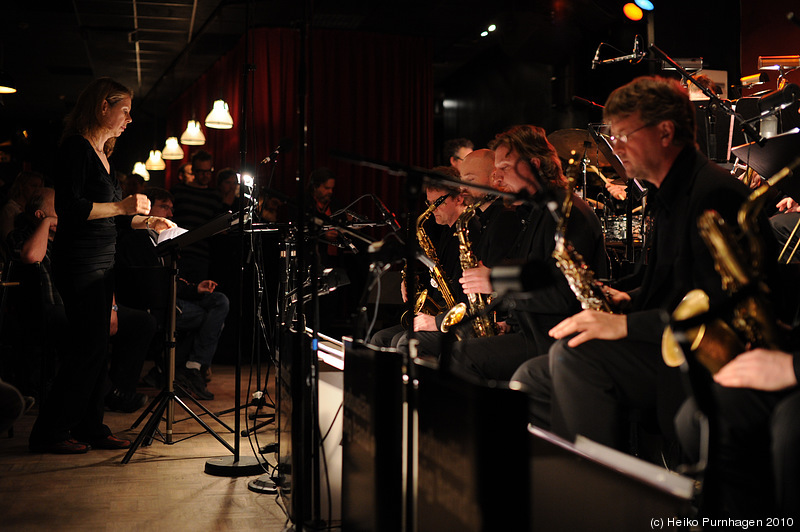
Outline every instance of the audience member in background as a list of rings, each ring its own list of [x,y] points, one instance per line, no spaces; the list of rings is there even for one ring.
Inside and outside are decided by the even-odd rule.
[[[224,168],[217,173],[217,187],[225,210],[233,212],[237,212],[240,208],[239,187],[239,179],[237,174],[232,168]]]
[[[173,219],[179,226],[188,230],[197,229],[220,214],[225,210],[217,190],[209,187],[214,173],[212,156],[208,151],[200,150],[193,155],[191,164],[194,180],[187,184],[178,184],[173,188],[174,202],[174,214]],[[191,282],[198,283],[203,280],[208,279],[211,261],[210,249],[211,245],[210,239],[203,239],[182,249],[179,261],[181,276]]]
[[[194,180],[194,176],[191,163],[185,163],[179,167],[178,174],[178,179],[179,183],[186,185],[191,184]]]
[[[24,214],[18,217],[15,229],[7,238],[15,256],[25,264],[39,264],[41,318],[33,312],[26,316],[20,316],[25,334],[41,334],[44,342],[43,356],[59,352],[62,347],[55,340],[65,334],[67,323],[63,303],[52,282],[52,271],[50,249],[57,227],[58,219],[54,206],[54,189],[44,188],[39,196],[31,198]],[[148,313],[117,305],[114,301],[111,310],[111,324],[110,331],[113,354],[110,363],[110,390],[106,395],[106,406],[112,411],[135,412],[147,402],[147,396],[136,392],[136,384],[140,376],[144,359],[156,328],[155,320]],[[30,385],[39,381],[40,364],[45,362],[32,357],[24,357],[26,381]],[[37,390],[35,394],[41,399],[46,390]]]
[[[459,170],[461,163],[467,155],[473,151],[474,147],[473,142],[465,138],[459,138],[446,141],[443,150],[445,163]]]
[[[99,78],[91,83],[81,94],[65,122],[64,134],[56,157],[60,171],[56,184],[55,205],[60,220],[53,244],[53,279],[63,301],[68,324],[67,333],[60,341],[64,347],[62,360],[51,391],[58,400],[47,401],[42,406],[29,438],[30,451],[66,454],[84,453],[92,449],[123,449],[130,446],[130,441],[115,437],[103,422],[105,401],[111,309],[114,286],[112,269],[118,230],[148,228],[159,231],[175,225],[170,220],[149,216],[150,202],[145,196],[136,195],[123,199],[121,189],[109,160],[116,139],[131,121],[132,91],[109,78]]]
[[[145,181],[144,177],[136,173],[132,173],[126,177],[123,186],[123,195],[127,197],[128,196],[136,194],[142,194],[145,187]]]
[[[13,229],[16,217],[24,212],[27,202],[34,196],[38,194],[44,185],[44,181],[43,177],[40,173],[24,171],[18,174],[10,188],[9,192],[8,199],[0,212],[0,236],[4,241]]]
[[[185,361],[181,360],[176,370],[176,379],[199,399],[209,400],[215,397],[207,388],[206,383],[211,377],[211,365],[230,306],[227,295],[216,291],[217,282],[206,279],[194,284],[180,277],[177,286],[177,305],[176,326],[179,331],[187,331],[189,335],[179,339],[179,351],[184,352],[185,342],[189,344]],[[163,268],[162,259],[157,256],[153,239],[156,235],[148,231],[134,231],[127,234],[121,239],[118,247],[117,260],[118,267],[131,268]],[[155,216],[170,217],[173,209],[172,195],[164,189],[152,187],[145,191],[151,202],[151,213]]]

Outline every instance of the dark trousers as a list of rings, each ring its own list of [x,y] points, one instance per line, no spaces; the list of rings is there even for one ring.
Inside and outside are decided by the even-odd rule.
[[[110,315],[113,290],[113,274],[111,270],[100,270],[78,274],[56,270],[55,282],[63,300],[68,326],[64,344],[64,355],[50,393],[50,400],[43,404],[30,437],[33,443],[52,443],[72,437],[88,440],[101,438],[111,433],[103,423],[107,373]]]
[[[797,517],[800,512],[800,436],[800,392],[797,388],[782,392],[767,392],[738,388],[727,388],[712,383],[713,412],[709,413],[711,433],[709,464],[704,484],[701,511],[705,516],[747,518],[786,516]],[[693,400],[687,400],[676,418],[676,427],[682,446],[690,459],[697,462],[699,456],[699,432],[696,420],[697,408]]]
[[[550,350],[550,369],[552,373],[552,393],[557,399],[557,406],[564,423],[565,437],[571,440],[578,434],[622,451],[627,451],[631,414],[637,411],[639,419],[652,419],[666,435],[671,435],[672,419],[680,404],[675,399],[683,395],[676,369],[671,374],[663,362],[659,344],[626,340],[591,340],[573,348],[567,346],[567,338],[555,343]]]
[[[526,339],[522,333],[511,333],[492,337],[468,338],[452,344],[452,356],[451,369],[455,374],[466,375],[485,381],[493,380],[504,381],[509,381],[519,366],[540,354],[536,350],[534,343]]]

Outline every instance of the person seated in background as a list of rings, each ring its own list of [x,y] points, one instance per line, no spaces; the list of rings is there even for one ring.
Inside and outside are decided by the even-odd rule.
[[[466,138],[458,138],[445,141],[443,148],[444,160],[444,165],[448,165],[460,171],[460,166],[467,155],[473,151],[474,145],[472,141]]]
[[[194,175],[192,170],[192,166],[191,162],[183,164],[179,167],[177,176],[179,184],[186,185],[191,184],[194,180]]]
[[[230,168],[224,168],[217,173],[217,189],[220,195],[225,210],[235,212],[239,210],[241,202],[239,195],[239,178],[236,172]]]
[[[59,346],[51,340],[60,336],[54,332],[67,327],[62,300],[52,281],[50,249],[58,222],[54,204],[55,191],[50,188],[43,188],[40,195],[31,198],[24,214],[18,217],[15,229],[9,236],[9,243],[19,260],[25,264],[39,264],[43,323],[40,324],[46,338],[45,351],[58,353]],[[110,390],[106,395],[106,406],[114,411],[133,412],[144,406],[148,398],[145,394],[136,392],[136,384],[140,376],[144,359],[156,329],[155,320],[145,312],[120,306],[115,302],[111,310],[111,330],[113,351],[110,361],[109,377],[111,382],[109,386]],[[36,381],[33,372],[38,371],[38,366],[33,365],[27,380]],[[39,390],[40,398],[47,390]]]
[[[174,186],[172,191],[173,197],[169,202],[174,203],[174,222],[184,229],[192,230],[200,227],[225,211],[217,189],[210,187],[214,173],[212,154],[204,150],[200,150],[192,155],[191,164],[194,179],[186,184],[179,183]],[[179,259],[179,267],[181,271],[181,276],[193,284],[209,278],[211,267],[211,238],[200,240],[182,249]]]
[[[178,343],[188,343],[190,347],[185,361],[176,367],[176,380],[199,399],[210,400],[214,398],[214,394],[208,390],[206,383],[211,377],[211,365],[230,306],[229,300],[225,294],[215,291],[217,282],[207,279],[194,284],[180,277],[177,286],[177,302],[176,325],[177,330],[190,332],[187,336],[180,339]],[[116,265],[121,268],[133,269],[138,268],[156,269],[165,268],[162,259],[155,253],[155,235],[146,230],[131,231],[119,239]],[[151,203],[150,215],[171,218],[173,210],[173,197],[170,192],[155,186],[144,190]],[[162,290],[168,290],[166,284]],[[161,315],[162,324],[165,316]],[[179,352],[183,350],[179,345]]]
[[[41,173],[24,171],[18,174],[13,182],[9,191],[8,198],[0,211],[0,238],[5,241],[9,234],[14,228],[15,220],[17,216],[23,213],[28,201],[33,197],[39,194],[44,185],[44,179]]]
[[[123,185],[123,194],[126,196],[137,194],[142,194],[145,187],[145,181],[144,177],[137,173],[133,173],[126,176]]]

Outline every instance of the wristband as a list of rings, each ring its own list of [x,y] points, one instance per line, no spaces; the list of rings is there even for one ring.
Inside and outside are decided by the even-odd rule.
[[[144,221],[146,229],[151,229],[150,224],[150,222],[152,218],[152,216],[147,216]]]

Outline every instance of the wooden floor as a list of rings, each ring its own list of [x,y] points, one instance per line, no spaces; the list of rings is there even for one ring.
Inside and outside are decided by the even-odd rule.
[[[84,455],[65,456],[30,453],[27,448],[28,435],[35,418],[35,409],[16,423],[14,436],[0,435],[0,530],[19,531],[121,531],[132,530],[163,531],[282,531],[287,521],[276,495],[256,493],[248,489],[248,482],[259,476],[232,478],[208,475],[203,471],[209,458],[233,456],[215,438],[207,433],[169,445],[156,440],[151,446],[139,448],[129,463],[122,466],[123,451],[94,450]],[[202,403],[214,413],[234,406],[234,367],[216,365],[209,388],[215,395],[215,400]],[[132,414],[106,412],[105,423],[119,436],[135,438],[144,424],[129,430],[142,411]],[[175,441],[204,430],[192,418],[175,424]],[[276,440],[274,425],[270,425],[256,432],[257,440],[252,442],[254,449]],[[233,435],[211,419],[210,426],[233,446]],[[240,438],[242,459],[255,456],[248,438]],[[248,368],[242,375],[243,404],[246,401]],[[234,413],[219,416],[233,428]],[[186,417],[176,404],[176,421]],[[139,389],[154,397],[159,390]],[[193,405],[187,403],[197,414],[202,412]],[[273,454],[266,457],[274,464],[276,458]]]

